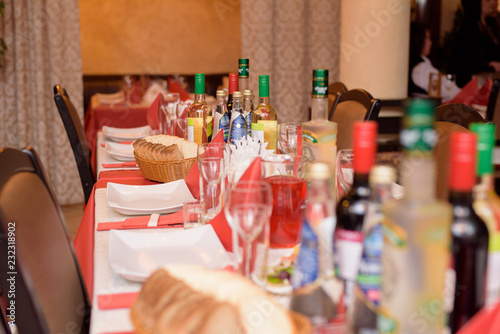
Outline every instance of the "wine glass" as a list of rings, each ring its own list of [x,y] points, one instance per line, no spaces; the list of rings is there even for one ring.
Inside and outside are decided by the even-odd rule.
[[[225,187],[225,182],[222,181],[226,174],[226,167],[228,164],[230,157],[230,150],[228,145],[224,143],[217,143],[205,143],[198,146],[197,158],[199,171],[200,171],[200,183],[201,197],[204,203],[204,208],[203,213],[205,222],[206,222],[215,217],[221,210],[223,199],[223,195]]]
[[[162,133],[167,134],[174,136],[175,135],[174,128],[175,121],[177,118],[177,105],[180,101],[180,97],[179,93],[168,93],[163,95],[163,102],[160,107],[160,125]],[[166,120],[166,124],[165,124],[162,120]]]
[[[273,202],[272,195],[272,191],[270,185],[264,181],[239,181],[237,184],[227,190],[226,201],[224,208],[226,217],[232,228],[236,230],[241,237],[244,244],[244,257],[243,274],[248,278],[252,279],[252,264],[255,259],[252,249],[252,244],[261,233],[267,224],[271,215]],[[257,267],[254,264],[253,268]]]

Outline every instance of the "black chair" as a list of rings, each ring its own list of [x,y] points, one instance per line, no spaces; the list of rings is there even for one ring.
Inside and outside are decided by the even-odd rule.
[[[85,199],[85,203],[87,203],[92,191],[95,180],[90,161],[90,150],[86,138],[84,128],[78,114],[65,89],[59,85],[54,85],[54,100],[64,125],[73,151],[80,177]]]
[[[485,120],[474,108],[464,104],[458,103],[451,103],[438,106],[434,108],[435,112],[435,120],[440,121],[449,122],[457,124],[467,129],[471,123],[480,122],[485,122]]]
[[[486,114],[486,120],[491,121],[496,124],[496,145],[500,145],[500,99],[498,98],[500,89],[500,80],[495,80],[493,84],[488,102]]]
[[[11,299],[15,301],[15,323],[20,334],[30,333],[63,333],[70,332],[87,333],[89,328],[90,310],[90,303],[75,254],[60,207],[36,155],[33,149],[18,150],[6,148],[0,150],[0,255],[4,260],[0,261],[0,287],[8,303],[2,303],[2,313],[8,317],[11,312],[5,307],[10,305]],[[10,298],[9,293],[13,287],[8,280],[15,275],[15,299]],[[15,244],[15,252],[12,252],[12,244]]]
[[[328,116],[330,120],[331,118],[334,110],[338,102],[339,96],[349,90],[347,88],[342,82],[333,82],[335,83],[331,83],[328,87]]]
[[[353,124],[357,121],[365,121],[370,120],[377,121],[379,112],[381,107],[381,101],[378,99],[374,99],[370,93],[362,89],[353,89],[341,94],[330,118],[331,121],[336,122],[338,126],[337,141],[337,149],[339,150],[352,148],[352,142]]]

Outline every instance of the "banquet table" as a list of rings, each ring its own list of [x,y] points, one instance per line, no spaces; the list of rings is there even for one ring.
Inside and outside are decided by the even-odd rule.
[[[138,170],[138,167],[122,167],[118,165],[124,162],[117,159],[112,156],[107,152],[106,143],[113,142],[105,138],[102,131],[98,131],[96,139],[95,160],[94,170],[96,171],[97,179],[99,179],[101,172],[105,171],[114,170]],[[111,166],[115,164],[117,166]],[[107,168],[103,167],[107,165]]]
[[[148,125],[147,118],[147,114],[148,106],[142,105],[137,105],[128,107],[124,106],[97,105],[96,107],[90,106],[87,112],[88,116],[86,116],[85,129],[87,141],[92,151],[95,148],[98,131],[102,129],[103,126],[109,126],[119,128],[130,128]]]

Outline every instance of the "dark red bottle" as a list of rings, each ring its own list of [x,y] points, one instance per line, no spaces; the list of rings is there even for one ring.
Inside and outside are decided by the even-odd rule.
[[[484,306],[485,298],[486,276],[489,236],[487,227],[483,220],[474,212],[472,190],[475,183],[476,136],[474,133],[454,132],[451,137],[450,152],[450,171],[449,186],[450,190],[449,201],[453,208],[453,221],[451,226],[453,266],[456,274],[456,280],[453,309],[449,315],[448,324],[452,333],[456,333],[474,314]]]

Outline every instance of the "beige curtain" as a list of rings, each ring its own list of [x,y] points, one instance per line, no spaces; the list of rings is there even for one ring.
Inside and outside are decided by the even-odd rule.
[[[22,148],[29,145],[35,148],[51,181],[60,204],[83,203],[83,194],[76,166],[64,127],[57,111],[53,98],[53,86],[60,83],[64,86],[82,116],[83,90],[81,60],[78,0],[5,0],[5,13],[1,19],[0,32],[8,46],[0,73],[0,147]]]
[[[270,74],[270,95],[271,103],[277,110],[279,122],[294,121],[307,121],[312,89],[312,69],[317,68],[324,68],[329,69],[329,81],[333,82],[338,80],[340,24],[340,0],[241,0],[242,40],[242,56],[250,59],[250,87],[258,97],[258,75]]]

